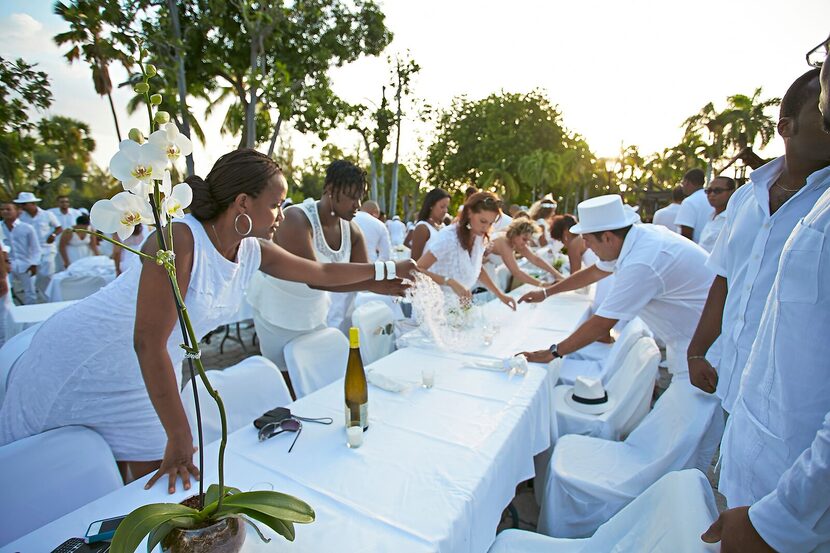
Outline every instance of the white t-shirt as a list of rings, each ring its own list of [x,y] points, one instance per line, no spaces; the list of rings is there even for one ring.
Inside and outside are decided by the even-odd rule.
[[[613,262],[600,261],[595,265],[602,270],[615,273],[615,282],[596,312],[598,316],[620,320],[630,320],[638,316],[671,348],[677,364],[669,369],[676,373],[686,371],[685,350],[692,338],[715,274],[705,266],[707,255],[702,248],[679,235],[659,226],[639,224],[633,226],[625,238],[619,258]]]
[[[386,226],[379,220],[367,212],[362,211],[358,211],[355,217],[355,221],[360,228],[363,234],[368,255],[369,262],[391,260],[391,255],[390,235]]]
[[[701,234],[699,245],[708,252],[712,251],[719,235],[726,221],[726,212],[725,210],[718,214],[714,214],[704,228]]]
[[[653,224],[656,225],[663,226],[674,232],[680,232],[676,224],[675,225],[676,218],[681,206],[679,203],[672,203],[667,206],[656,211],[653,218]]]
[[[387,220],[386,225],[389,231],[391,242],[393,246],[398,246],[403,244],[406,232],[406,225],[398,218],[396,217],[390,220]]]
[[[58,207],[46,210],[55,215],[61,227],[65,230],[74,226],[78,217],[82,214],[80,211],[74,208],[69,208],[66,214],[63,213]]]
[[[684,199],[678,212],[675,223],[678,227],[685,226],[693,228],[693,241],[699,243],[702,232],[714,212],[714,208],[710,205],[703,189],[700,189]]]
[[[494,233],[498,232],[507,228],[514,219],[502,211],[501,214],[493,224],[492,231]]]
[[[431,272],[456,281],[469,291],[474,286],[481,272],[485,247],[482,237],[475,237],[472,250],[469,254],[462,246],[458,237],[456,223],[442,229],[427,244],[425,250],[432,253],[436,259],[435,263],[428,269]]]
[[[61,226],[58,220],[53,214],[38,207],[36,213],[33,217],[21,209],[19,218],[22,222],[26,223],[34,227],[39,239],[41,246],[41,254],[49,253],[54,254],[56,250],[57,242],[57,237],[51,244],[47,244],[47,240],[54,232],[57,228]]]

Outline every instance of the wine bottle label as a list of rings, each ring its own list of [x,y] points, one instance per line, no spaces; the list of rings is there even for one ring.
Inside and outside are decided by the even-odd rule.
[[[359,404],[359,408],[353,410],[347,404],[345,408],[346,427],[357,426],[361,426],[364,430],[368,428],[368,403]]]

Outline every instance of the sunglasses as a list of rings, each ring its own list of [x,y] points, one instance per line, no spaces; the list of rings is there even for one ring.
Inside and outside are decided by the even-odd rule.
[[[830,46],[830,37],[829,37],[810,50],[806,55],[806,60],[809,66],[818,68],[822,67],[824,61],[827,57]]]
[[[705,195],[715,194],[719,194],[730,190],[732,189],[720,188],[709,188],[705,189]]]
[[[266,424],[259,430],[258,435],[259,441],[264,441],[284,432],[295,432],[296,434],[288,451],[290,454],[302,430],[302,422],[293,418],[288,418],[280,421],[271,422]]]

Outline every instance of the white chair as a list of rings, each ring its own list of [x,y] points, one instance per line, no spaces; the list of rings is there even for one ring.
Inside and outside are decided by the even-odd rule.
[[[609,552],[698,553],[719,551],[719,544],[704,544],[699,537],[718,516],[713,493],[709,482],[701,472],[696,470],[684,470],[667,474],[650,487],[607,522],[600,526],[590,539],[571,539],[555,538],[520,530],[507,530],[499,534],[488,553],[586,553]]]
[[[597,528],[664,475],[672,471],[694,468],[707,471],[721,437],[724,423],[718,398],[695,389],[686,379],[676,378],[659,400],[652,411],[624,442],[614,442],[586,436],[570,435],[560,438],[554,450],[547,486],[539,517],[539,531],[558,537],[582,537],[592,535]]]
[[[284,352],[287,368],[295,394],[298,399],[336,380],[345,374],[346,365],[349,349],[348,341],[341,331],[333,328],[325,328],[296,338],[285,345]]]
[[[218,391],[224,404],[227,420],[228,434],[251,423],[269,409],[287,405],[292,402],[289,390],[278,368],[269,360],[260,356],[252,356],[235,365],[222,370],[212,370],[206,372],[212,387]],[[218,409],[213,399],[207,392],[198,374],[194,377],[198,383],[198,387],[204,444],[206,445],[221,438],[221,423]],[[196,412],[191,379],[180,394],[190,423],[193,440],[197,441],[197,427]]]
[[[0,488],[5,499],[0,504],[0,516],[4,522],[0,526],[0,547],[73,511],[92,501],[117,489],[123,485],[115,460],[108,445],[98,433],[81,426],[69,426],[52,430],[16,441],[0,447]]]
[[[648,327],[638,316],[624,325],[618,337],[612,345],[595,342],[564,358],[560,375],[560,381],[564,384],[572,384],[577,376],[584,376],[600,379],[606,385],[618,368],[622,365],[623,361],[633,345],[642,336],[653,336]]]
[[[65,301],[82,299],[94,293],[103,287],[107,285],[108,281],[105,277],[97,275],[83,275],[79,276],[68,276],[60,280],[60,297],[51,298],[51,301]]]
[[[360,338],[360,349],[364,365],[368,365],[392,352],[395,348],[393,327],[394,323],[394,316],[392,310],[385,304],[381,302],[368,302],[356,308],[352,315],[352,326],[359,328]]]
[[[17,360],[28,348],[35,334],[42,323],[38,323],[11,337],[0,349],[0,405],[2,405],[13,365]]]

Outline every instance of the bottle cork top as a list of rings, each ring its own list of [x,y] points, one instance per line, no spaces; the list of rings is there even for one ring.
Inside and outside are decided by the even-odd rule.
[[[349,338],[350,348],[359,348],[359,331],[357,327],[350,327],[349,332]]]

